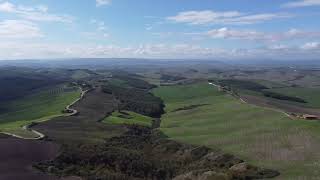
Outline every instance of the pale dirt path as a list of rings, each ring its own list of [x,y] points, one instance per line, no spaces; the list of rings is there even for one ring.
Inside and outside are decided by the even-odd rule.
[[[33,138],[28,138],[14,134],[15,133],[1,132],[0,133],[3,134],[17,138],[27,140],[40,140],[44,138],[45,136],[45,135],[35,130],[31,129],[32,124],[30,125],[26,125],[22,127],[23,130],[32,132],[33,133],[37,135],[37,137]],[[66,110],[72,112],[67,114],[63,114],[59,116],[56,117],[70,116],[73,116],[77,114],[79,112],[75,109],[70,108],[75,104],[82,99],[89,90],[81,90],[83,89],[79,87],[81,91],[81,94],[79,98],[74,101],[65,108]],[[49,118],[48,120],[50,120]]]

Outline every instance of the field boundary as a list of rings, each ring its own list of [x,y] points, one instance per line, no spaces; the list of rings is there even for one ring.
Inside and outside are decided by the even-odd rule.
[[[261,106],[254,104],[248,102],[244,100],[241,96],[237,96],[237,97],[242,103],[258,107],[268,109],[274,111],[279,112],[283,114],[293,120],[295,120],[295,118],[291,116],[291,115],[284,111],[280,109],[274,108],[269,107]],[[208,84],[218,88],[221,89],[223,88],[219,85],[215,84],[211,82],[208,83]],[[227,93],[233,96],[234,97],[236,96],[231,92],[232,93]]]

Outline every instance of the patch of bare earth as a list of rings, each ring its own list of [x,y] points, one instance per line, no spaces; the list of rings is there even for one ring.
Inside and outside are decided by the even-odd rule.
[[[44,180],[42,179],[50,180],[55,180],[59,178],[44,174],[32,168],[33,164],[53,159],[58,155],[60,146],[54,143],[50,142],[39,141],[29,140],[24,140],[1,135],[0,140],[0,180]]]

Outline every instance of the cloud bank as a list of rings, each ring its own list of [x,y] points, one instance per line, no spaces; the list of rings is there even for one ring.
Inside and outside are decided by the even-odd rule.
[[[252,24],[259,23],[272,20],[275,19],[280,19],[293,17],[294,16],[289,14],[283,13],[269,13],[253,14],[249,14],[236,11],[226,11],[222,12],[207,10],[203,10],[205,11],[187,11],[181,12],[174,16],[167,17],[166,19],[173,22],[180,23],[184,23],[192,25],[197,25],[220,24],[226,24],[239,25]]]
[[[283,7],[290,8],[304,7],[313,6],[320,6],[320,0],[299,0],[301,1],[296,1],[287,3],[283,5]]]

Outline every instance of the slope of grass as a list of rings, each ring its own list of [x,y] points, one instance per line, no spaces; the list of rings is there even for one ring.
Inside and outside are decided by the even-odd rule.
[[[264,80],[249,80],[257,83],[258,83],[271,89],[274,88],[281,88],[286,87],[289,85],[284,83],[285,82],[276,82]]]
[[[151,127],[152,123],[152,118],[147,116],[142,115],[134,112],[128,111],[123,111],[119,112],[117,111],[113,113],[112,114],[112,115],[108,117],[103,120],[104,123],[119,124],[134,124]]]
[[[110,84],[114,86],[121,87],[129,87],[129,86],[126,81],[119,79],[114,78],[110,80],[109,83]]]
[[[307,88],[293,87],[290,87],[286,88],[278,88],[270,90],[269,91],[282,94],[289,96],[301,98],[307,102],[306,106],[316,108],[320,108],[320,88]]]
[[[320,147],[320,124],[317,122],[313,122],[294,120],[288,118],[284,114],[267,109],[243,103],[227,94],[220,92],[216,88],[205,83],[198,84],[177,86],[161,87],[154,90],[154,94],[162,98],[166,105],[166,113],[162,118],[161,130],[170,138],[183,142],[200,145],[205,145],[214,148],[219,148],[225,151],[239,156],[257,165],[279,170],[282,174],[279,179],[312,179],[320,176],[319,165],[318,161],[320,157],[318,150]],[[180,111],[172,111],[176,109],[199,104],[210,104],[192,109]]]
[[[80,93],[80,89],[73,89],[67,88],[63,86],[58,86],[60,87],[55,87],[48,90],[41,91],[31,95],[15,100],[0,104],[2,111],[0,114],[0,131],[5,132],[26,136],[27,134],[32,135],[32,133],[24,132],[21,128],[22,126],[27,125],[33,122],[40,122],[45,121],[58,116],[63,115],[62,110],[76,99],[79,98]]]
[[[83,70],[78,70],[74,71],[74,73],[70,76],[74,79],[83,79],[89,77],[90,77],[90,75],[87,71]]]

